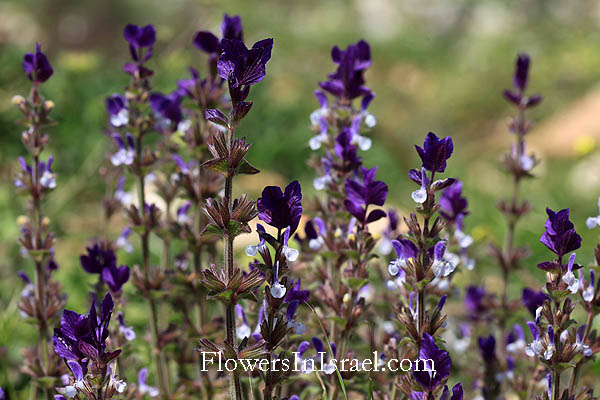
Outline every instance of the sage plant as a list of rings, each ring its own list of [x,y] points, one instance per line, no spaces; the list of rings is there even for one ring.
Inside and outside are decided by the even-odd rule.
[[[260,349],[253,347],[245,348],[248,341],[243,341],[239,348],[237,344],[235,307],[239,298],[246,296],[264,282],[257,269],[244,278],[239,268],[234,267],[233,243],[236,236],[251,231],[247,223],[257,215],[256,205],[245,196],[233,200],[233,178],[240,174],[254,174],[260,172],[244,159],[251,146],[242,138],[236,138],[235,132],[239,124],[251,109],[253,102],[246,102],[252,86],[266,77],[266,65],[270,58],[273,44],[273,39],[265,39],[255,43],[249,50],[242,40],[223,38],[220,43],[221,52],[217,62],[217,70],[221,78],[227,82],[231,101],[231,110],[228,115],[217,109],[206,110],[206,119],[219,127],[210,138],[209,149],[213,158],[205,162],[203,166],[224,175],[225,182],[224,197],[220,199],[207,199],[205,211],[209,219],[205,232],[220,236],[224,243],[224,257],[223,266],[220,270],[215,266],[204,270],[203,282],[211,297],[220,301],[225,305],[226,338],[222,348],[208,339],[202,339],[200,348],[223,352],[226,358],[255,358],[262,354]],[[230,374],[230,398],[241,399],[242,389],[239,371],[235,370]]]
[[[30,397],[37,398],[39,391],[43,391],[48,399],[52,398],[52,390],[56,380],[63,373],[62,365],[50,348],[50,330],[57,315],[66,302],[66,298],[61,292],[61,286],[52,279],[52,273],[59,267],[53,258],[54,252],[55,236],[50,227],[50,218],[43,213],[44,198],[57,186],[56,176],[52,168],[54,159],[51,155],[44,160],[43,152],[47,147],[50,139],[46,129],[55,123],[50,115],[55,103],[44,98],[41,92],[41,85],[53,75],[53,68],[38,42],[35,52],[26,54],[23,60],[23,67],[32,85],[28,98],[16,95],[12,101],[23,115],[21,122],[25,129],[20,137],[29,154],[30,162],[23,157],[19,157],[20,170],[15,177],[14,184],[18,191],[28,196],[27,211],[28,216],[21,221],[21,234],[18,241],[22,249],[22,253],[33,261],[35,268],[33,283],[24,271],[20,274],[26,284],[21,296],[18,306],[24,316],[34,321],[39,332],[38,342],[34,348],[26,350],[24,364],[21,369],[35,380]]]

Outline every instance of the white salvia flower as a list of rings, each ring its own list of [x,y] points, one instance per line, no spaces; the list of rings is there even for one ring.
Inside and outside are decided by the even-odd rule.
[[[286,292],[286,287],[279,283],[278,280],[278,270],[279,266],[278,261],[275,266],[274,282],[270,289],[270,291],[271,295],[275,298],[282,298],[285,296]]]
[[[324,367],[324,372],[328,375],[329,375],[333,374],[336,370],[337,368],[335,364],[331,362],[328,362]]]
[[[567,341],[569,337],[569,333],[568,330],[563,330],[565,331],[561,332],[560,338],[560,342],[563,343]]]
[[[284,233],[284,245],[282,251],[284,255],[287,260],[292,262],[296,260],[297,259],[299,255],[299,251],[288,246],[288,244],[290,233],[290,227],[287,227]]]
[[[363,136],[359,135],[355,135],[353,139],[354,142],[356,143],[360,150],[364,151],[368,151],[372,146],[372,141],[370,138]]]
[[[568,286],[568,288],[573,294],[578,292],[580,287],[580,282],[574,275],[572,271],[576,254],[574,253],[569,257],[568,268],[568,272],[564,275],[563,275],[562,279]]]
[[[77,394],[77,390],[75,386],[71,385],[64,387],[64,392],[66,397],[69,398],[74,398]]]
[[[190,129],[190,128],[192,125],[192,121],[187,119],[179,122],[177,126],[177,131],[184,132],[185,132]]]
[[[376,117],[372,114],[368,113],[367,112],[364,120],[365,124],[368,128],[372,128],[376,126],[377,122],[377,121]]]
[[[584,338],[586,329],[586,325],[585,324],[580,326],[577,330],[576,335],[576,341],[575,350],[584,354],[584,356],[589,357],[593,355],[593,352],[589,345],[588,345],[584,343]]]
[[[521,168],[525,171],[529,171],[534,167],[535,163],[535,159],[531,156],[523,155],[520,159]]]
[[[322,143],[325,143],[328,139],[328,137],[326,133],[321,133],[317,135],[312,137],[309,141],[309,146],[311,150],[315,151],[321,148]]]
[[[328,174],[314,179],[313,181],[313,185],[315,189],[315,190],[320,191],[324,189],[328,183],[332,180],[331,176]]]
[[[111,125],[115,127],[120,127],[126,125],[129,121],[129,114],[127,109],[126,108],[122,108],[117,114],[113,115],[111,115],[110,120]]]
[[[138,393],[143,396],[146,394],[151,397],[156,397],[160,394],[159,390],[155,387],[150,386],[145,383],[147,378],[148,372],[147,368],[144,368],[139,371],[138,376]]]
[[[242,340],[245,338],[250,336],[252,332],[251,333],[251,328],[246,324],[242,324],[237,330],[237,335],[238,339]]]
[[[393,248],[391,240],[388,238],[384,238],[379,242],[378,247],[378,252],[381,254],[386,255],[390,254]]]
[[[44,171],[40,180],[41,185],[46,188],[52,189],[56,187],[56,175],[48,171]]]
[[[259,243],[255,245],[248,245],[245,250],[246,255],[250,257],[255,257],[258,252],[258,251],[263,249],[265,245],[265,241],[261,235],[259,233]],[[266,232],[264,228],[261,224],[257,224],[257,233],[259,232],[258,231],[262,232]]]
[[[599,216],[591,217],[587,218],[586,222],[586,226],[590,229],[592,229],[598,226],[600,226],[600,196],[598,199]]]
[[[444,241],[440,241],[435,245],[434,250],[434,261],[432,266],[435,276],[439,278],[448,276],[456,269],[458,256],[451,253],[445,254],[446,244]]]
[[[427,200],[427,193],[426,189],[422,188],[420,189],[412,192],[411,197],[415,203],[422,204]]]
[[[459,229],[458,228],[455,232],[455,237],[457,240],[459,247],[463,249],[467,248],[471,246],[473,242],[473,238],[469,235],[464,233]]]
[[[127,165],[132,165],[134,158],[134,153],[133,149],[128,149],[124,148],[121,148],[115,153],[111,156],[111,162],[114,166]]]

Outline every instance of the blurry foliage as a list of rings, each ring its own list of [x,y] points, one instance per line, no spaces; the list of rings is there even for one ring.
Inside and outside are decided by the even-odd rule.
[[[33,267],[18,257],[16,217],[23,212],[23,199],[13,196],[12,173],[17,167],[16,156],[25,153],[20,142],[20,130],[13,122],[19,115],[9,102],[13,94],[24,94],[29,85],[21,67],[22,54],[33,49],[35,41],[40,41],[55,67],[55,75],[43,88],[44,94],[56,103],[57,127],[51,128],[51,153],[55,155],[59,186],[45,207],[59,238],[57,254],[61,267],[58,277],[69,294],[68,308],[84,311],[91,277],[85,275],[77,261],[89,237],[102,231],[100,203],[104,188],[97,172],[109,142],[104,135],[104,97],[122,88],[128,79],[120,70],[129,53],[121,35],[125,23],[154,23],[159,31],[153,66],[157,90],[171,91],[177,80],[187,76],[187,65],[203,66],[202,55],[191,45],[194,32],[200,29],[217,30],[223,12],[242,15],[247,42],[274,36],[275,45],[266,80],[252,90],[254,109],[239,130],[253,145],[248,159],[266,174],[256,181],[253,196],[269,181],[299,179],[310,197],[312,174],[304,165],[309,153],[308,114],[318,106],[312,91],[333,67],[328,53],[335,43],[342,47],[363,37],[371,43],[374,63],[366,78],[377,96],[370,109],[377,117],[373,149],[364,155],[365,165],[379,165],[379,177],[390,185],[389,202],[401,208],[411,207],[410,191],[414,190],[405,173],[418,163],[412,144],[421,142],[428,130],[455,138],[455,153],[449,165],[448,173],[463,180],[471,211],[466,225],[481,245],[479,266],[463,280],[485,281],[492,262],[486,257],[485,242],[502,240],[505,224],[495,205],[509,181],[502,174],[498,160],[510,138],[502,123],[511,110],[501,97],[502,89],[509,86],[516,52],[527,51],[533,56],[531,90],[544,94],[544,102],[530,116],[538,122],[560,111],[593,87],[600,77],[600,4],[594,0],[563,1],[559,0],[404,0],[202,1],[116,0],[94,1],[56,0],[6,0],[0,3],[0,171],[2,178],[0,193],[0,345],[9,347],[9,359],[0,359],[0,385],[5,381],[6,365],[19,359],[19,348],[36,334],[22,325],[15,303],[21,288],[14,271]],[[573,189],[586,181],[572,174],[581,159],[544,159],[537,171],[540,177],[525,184],[524,194],[535,202],[533,211],[518,228],[517,242],[528,244],[533,252],[524,274],[518,274],[520,283],[540,286],[544,275],[534,266],[549,255],[537,241],[542,231],[545,205],[555,209],[570,207],[575,224],[584,241],[577,259],[590,263],[598,234],[585,228],[585,217],[596,214],[597,187]],[[133,322],[142,327],[144,321],[132,314]],[[516,284],[512,296],[519,296],[521,284]]]

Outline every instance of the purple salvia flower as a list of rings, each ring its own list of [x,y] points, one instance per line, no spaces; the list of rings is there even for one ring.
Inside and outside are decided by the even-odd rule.
[[[535,106],[541,102],[542,98],[540,95],[526,96],[524,95],[528,82],[530,59],[529,55],[525,53],[522,53],[517,56],[513,81],[513,85],[516,91],[506,90],[502,93],[506,99],[517,106],[526,108]]]
[[[122,312],[118,312],[118,314],[117,314],[120,327],[119,328],[119,332],[124,336],[126,340],[131,341],[136,339],[136,334],[132,326],[126,326],[125,322],[124,321],[124,316]]]
[[[179,91],[175,91],[167,95],[158,92],[150,94],[150,103],[153,110],[163,118],[176,125],[180,123],[183,117],[180,104],[184,94]]]
[[[466,291],[464,302],[466,310],[471,318],[477,319],[481,317],[481,315],[487,311],[487,308],[484,304],[484,299],[486,295],[485,287],[469,286]]]
[[[364,71],[371,65],[371,60],[370,47],[366,41],[362,40],[354,44],[349,45],[346,50],[342,50],[336,46],[332,48],[331,55],[332,59],[338,66],[336,72],[329,75],[329,80],[319,83],[320,87],[335,96],[347,102],[357,97],[370,93],[370,89],[364,86]]]
[[[562,281],[566,283],[570,292],[574,294],[578,292],[580,288],[580,283],[579,279],[575,278],[573,271],[573,267],[576,255],[576,253],[572,253],[569,259],[568,264],[567,271],[562,277]]]
[[[324,237],[327,233],[325,224],[323,220],[316,216],[313,220],[309,220],[305,225],[305,234],[308,241],[309,248],[313,250],[319,250],[323,246],[324,242]]]
[[[23,67],[29,79],[37,84],[47,81],[53,75],[53,69],[46,56],[41,50],[41,44],[37,42],[35,53],[26,53],[23,60]]]
[[[344,127],[341,133],[337,136],[334,151],[335,155],[342,161],[342,166],[336,167],[345,172],[353,171],[359,168],[362,164],[362,160],[357,153],[357,148],[353,143],[353,133],[348,127]]]
[[[421,187],[417,190],[411,193],[411,197],[415,203],[420,204],[424,204],[427,199],[428,195],[427,188],[429,184],[429,180],[426,171],[425,167],[422,167],[420,178],[420,183]]]
[[[425,366],[422,371],[413,371],[413,376],[418,383],[427,391],[432,391],[436,388],[449,376],[451,361],[448,352],[441,349],[437,346],[433,337],[427,333],[424,333],[419,354],[419,359],[422,360]]]
[[[299,251],[288,246],[289,239],[290,235],[290,229],[289,227],[285,229],[283,237],[284,239],[282,252],[287,260],[291,262],[295,261],[298,257],[299,255]]]
[[[146,394],[150,397],[156,397],[160,394],[159,390],[155,387],[150,386],[147,384],[148,368],[142,368],[138,374],[138,393],[143,396]]]
[[[133,245],[130,243],[128,239],[132,232],[130,227],[125,227],[120,236],[116,239],[115,243],[116,247],[123,249],[125,252],[129,253],[133,252]]]
[[[534,315],[536,314],[536,310],[549,298],[546,294],[541,291],[536,291],[532,289],[528,288],[524,288],[522,292],[522,300],[524,304],[531,314]]]
[[[448,223],[457,224],[459,229],[462,229],[462,222],[461,215],[463,218],[470,213],[467,209],[468,203],[467,199],[462,194],[463,183],[459,181],[456,181],[442,192],[439,202],[441,210],[440,209],[440,214]]]
[[[512,329],[507,336],[506,341],[506,348],[507,352],[512,353],[518,353],[526,346],[524,332],[520,324],[515,324]]]
[[[106,98],[106,108],[108,112],[110,118],[110,122],[112,126],[116,127],[120,127],[126,125],[129,121],[129,112],[127,106],[127,101],[124,95],[118,94],[114,94],[113,96]]]
[[[113,197],[123,205],[127,206],[130,202],[131,204],[132,196],[130,193],[123,191],[126,179],[125,176],[120,176],[118,180],[118,183]]]
[[[119,134],[113,134],[112,137],[119,149],[111,157],[111,163],[115,166],[126,165],[128,166],[133,164],[134,159],[135,155],[135,151],[133,138],[131,134],[126,134],[127,146]]]
[[[547,390],[547,394],[548,398],[552,398],[553,386],[552,378],[552,374],[550,373],[548,373],[546,378],[547,380],[548,385]]]
[[[188,214],[189,211],[191,206],[191,202],[186,202],[185,204],[179,207],[178,208],[176,212],[176,218],[178,223],[184,225],[188,224],[192,221],[191,220]]]
[[[246,316],[242,306],[239,304],[235,304],[235,310],[236,316],[243,322],[237,329],[237,335],[238,339],[242,340],[250,336],[252,331],[247,322]]]
[[[279,262],[276,262],[275,267],[273,284],[270,289],[270,292],[273,297],[279,299],[284,297],[286,293],[286,289],[287,290],[285,286],[278,282],[279,272]]]
[[[87,254],[80,256],[80,262],[85,271],[89,273],[94,273],[101,274],[104,268],[116,266],[116,257],[114,253],[111,249],[97,243],[90,247],[86,247]]]
[[[131,56],[134,61],[141,64],[148,60],[151,57],[153,46],[156,40],[156,33],[153,25],[147,25],[143,27],[131,24],[128,24],[124,30],[124,37],[129,44]]]
[[[121,291],[122,287],[129,279],[130,274],[130,270],[128,266],[122,265],[117,268],[116,265],[111,265],[104,268],[101,275],[103,281],[108,285],[112,292],[117,293]]]
[[[426,137],[423,148],[422,147],[414,145],[422,161],[422,166],[427,170],[433,172],[444,172],[446,167],[446,161],[449,159],[453,152],[453,142],[451,137],[446,137],[442,139],[438,138],[433,132],[429,132]]]
[[[585,344],[584,342],[586,329],[586,325],[584,324],[579,327],[576,332],[576,343],[575,350],[583,353],[585,357],[591,357],[593,354],[593,352],[589,345]]]
[[[286,315],[288,322],[288,328],[293,328],[294,332],[301,335],[306,332],[306,326],[301,322],[294,319],[295,314],[300,303],[299,300],[292,300],[288,305],[286,311]]]
[[[392,245],[396,253],[397,257],[396,259],[391,261],[388,266],[388,271],[392,276],[396,276],[400,272],[401,268],[403,268],[407,266],[406,262],[408,259],[416,257],[418,253],[418,250],[416,246],[413,242],[409,240],[404,238],[400,238],[399,240],[392,240]]]
[[[51,155],[48,159],[47,163],[40,163],[41,174],[40,181],[41,186],[48,189],[54,189],[56,186],[56,175],[52,172],[51,167],[53,162],[53,158]]]
[[[248,49],[242,41],[234,39],[223,39],[221,42],[222,53],[218,61],[218,72],[221,77],[229,82],[230,92],[234,105],[244,101],[247,97],[251,86],[261,81],[266,75],[266,64],[271,57],[271,52],[273,45],[273,39],[265,39],[255,43],[251,49]]]
[[[581,238],[576,232],[573,224],[569,219],[569,209],[565,209],[555,212],[547,207],[546,209],[548,219],[545,224],[545,231],[540,240],[546,247],[552,251],[559,257],[578,249],[581,245]]]
[[[290,235],[294,233],[296,230],[302,214],[302,206],[301,202],[302,198],[301,188],[298,181],[293,181],[286,187],[284,193],[278,186],[268,186],[263,189],[262,196],[257,201],[258,215],[259,219],[280,230],[290,227]]]
[[[482,357],[487,364],[494,362],[496,359],[496,352],[495,354],[496,342],[494,335],[489,335],[487,338],[481,337],[478,338],[478,342],[480,353]]]
[[[245,251],[246,255],[252,257],[256,256],[257,253],[265,247],[265,240],[260,233],[261,232],[265,232],[264,228],[261,224],[257,224],[257,228],[256,228],[259,238],[259,243],[256,245],[249,245],[247,246]]]
[[[594,217],[588,217],[586,220],[586,226],[589,228],[587,229],[592,229],[598,226],[600,226],[600,196],[598,199],[598,203],[599,215]]]
[[[439,241],[434,247],[434,260],[432,266],[434,273],[437,278],[446,277],[450,275],[456,268],[457,264],[454,259],[449,257],[445,257],[446,253],[446,249],[447,245],[445,241]]]
[[[293,302],[294,300],[298,300],[300,305],[308,301],[310,297],[310,290],[301,290],[301,280],[300,278],[296,281],[291,280],[291,289],[287,293],[285,300],[287,302]]]
[[[462,400],[463,398],[463,393],[462,384],[460,383],[455,384],[452,389],[452,393],[451,395],[448,386],[445,386],[441,396],[440,396],[439,400]],[[426,397],[422,396],[424,397],[419,397],[423,399]],[[412,392],[415,393],[417,392]]]
[[[381,181],[375,181],[375,177],[377,172],[377,166],[371,169],[365,168],[360,168],[360,174],[362,178],[362,182],[354,179],[347,179],[345,183],[345,189],[347,198],[344,201],[344,205],[347,211],[359,221],[363,225],[376,221],[386,216],[385,211],[378,209],[373,210],[367,216],[367,210],[369,205],[383,206],[387,197],[388,191],[387,185]]]

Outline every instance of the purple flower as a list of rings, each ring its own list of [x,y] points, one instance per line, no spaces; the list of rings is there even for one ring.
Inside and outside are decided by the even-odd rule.
[[[111,162],[114,166],[127,165],[132,165],[134,161],[135,156],[135,152],[134,141],[133,136],[128,132],[126,136],[127,142],[127,146],[120,135],[116,133],[112,135],[113,139],[117,145],[118,149],[111,157]]]
[[[370,91],[364,84],[364,71],[371,65],[371,58],[370,47],[366,41],[362,40],[354,44],[349,45],[346,50],[342,50],[338,47],[334,46],[331,52],[332,59],[338,66],[336,72],[329,75],[329,80],[324,82],[318,83],[322,88],[336,97],[349,101],[357,97],[370,93]]]
[[[211,32],[207,31],[199,31],[194,38],[194,45],[199,49],[209,54],[217,56],[220,52],[221,48],[221,40]],[[221,26],[221,34],[224,39],[232,39],[240,41],[243,41],[243,30],[241,18],[240,16],[229,16],[228,14],[224,14],[223,20]]]
[[[36,83],[42,83],[48,80],[53,75],[53,69],[46,56],[41,50],[41,44],[37,43],[35,53],[26,53],[23,60],[23,67],[29,79]]]
[[[106,98],[105,102],[107,111],[110,117],[110,122],[112,126],[118,127],[123,126],[127,124],[129,120],[129,113],[127,107],[127,101],[124,95],[119,94],[115,94],[112,96]]]
[[[446,137],[442,139],[438,138],[433,132],[429,132],[426,137],[423,148],[419,146],[415,145],[418,154],[422,161],[422,165],[426,170],[434,172],[444,172],[446,167],[446,162],[452,154],[453,150],[453,142],[451,137]]]
[[[449,376],[451,361],[448,352],[441,349],[437,346],[433,337],[427,333],[424,333],[422,338],[421,349],[419,353],[419,359],[423,361],[421,365],[424,367],[420,371],[414,370],[413,375],[416,381],[427,391],[432,391],[438,386]]]
[[[245,100],[249,93],[250,86],[260,82],[266,75],[266,64],[271,57],[271,52],[273,45],[273,39],[265,39],[255,43],[251,49],[248,49],[242,41],[234,39],[224,39],[221,41],[222,53],[218,61],[218,72],[221,77],[229,82],[230,92],[234,105]]]
[[[107,294],[104,298],[100,306],[100,315],[98,315],[96,308],[96,299],[93,300],[88,316],[82,315],[70,310],[64,310],[60,327],[55,329],[53,337],[53,341],[55,352],[61,357],[66,360],[79,361],[85,371],[87,363],[84,359],[97,361],[100,360],[106,363],[120,354],[120,350],[105,355],[106,345],[106,341],[109,335],[108,327],[114,305],[111,295]]]
[[[496,341],[494,335],[490,335],[487,337],[479,337],[478,342],[480,353],[485,362],[489,364],[493,362],[496,358],[495,347],[496,349]]]
[[[537,308],[543,305],[544,302],[550,298],[547,295],[541,291],[537,291],[529,288],[524,288],[522,292],[522,300],[525,306],[533,316],[535,316]]]
[[[540,103],[542,99],[541,95],[526,96],[524,95],[528,82],[530,59],[529,55],[525,53],[522,53],[517,56],[513,81],[513,85],[516,91],[506,90],[503,93],[504,97],[510,102],[518,106],[527,108],[532,107]]]
[[[581,246],[581,238],[576,232],[573,224],[569,219],[569,209],[565,209],[555,212],[547,207],[546,210],[548,218],[545,224],[545,231],[540,240],[546,247],[556,254],[559,258],[568,253],[577,249]]]
[[[116,265],[111,265],[104,268],[101,275],[103,281],[108,285],[112,292],[116,293],[120,291],[123,285],[128,281],[130,274],[130,270],[128,266],[122,265],[117,268]]]
[[[469,214],[467,210],[468,202],[466,198],[462,196],[462,182],[457,181],[443,191],[439,201],[441,209],[440,214],[444,219],[450,223],[454,223],[458,224],[459,229],[462,228],[462,222],[465,216]]]
[[[465,307],[468,312],[470,317],[476,319],[480,317],[488,309],[484,304],[484,299],[486,295],[485,287],[469,286],[466,291],[464,303]]]
[[[142,368],[138,374],[138,390],[139,394],[143,396],[143,395],[148,394],[149,397],[156,397],[160,394],[159,390],[155,387],[150,386],[147,384],[148,368]]]
[[[302,214],[302,206],[301,202],[302,198],[301,188],[298,181],[294,181],[287,185],[284,193],[278,186],[268,186],[263,189],[262,196],[257,201],[258,215],[259,219],[280,230],[290,227],[290,235],[294,233],[297,228],[299,222]]]
[[[133,60],[142,63],[148,60],[152,54],[152,49],[156,39],[156,33],[153,25],[147,25],[143,27],[131,24],[128,24],[124,29],[124,37],[129,44],[130,52]],[[144,49],[146,50],[144,54]]]
[[[183,116],[180,105],[183,96],[181,92],[175,91],[167,95],[163,95],[162,93],[154,93],[150,95],[150,104],[155,112],[164,118],[176,124],[178,124],[183,118]]]
[[[370,169],[362,167],[360,171],[362,182],[354,179],[348,179],[345,183],[345,188],[347,197],[344,201],[344,205],[347,211],[359,221],[363,225],[373,222],[386,216],[386,213],[380,209],[373,210],[367,215],[368,206],[371,205],[383,206],[385,202],[388,192],[388,187],[383,181],[375,181],[377,171],[377,167]]]
[[[310,290],[301,290],[301,280],[300,278],[296,281],[291,280],[291,289],[287,293],[284,301],[290,303],[294,301],[298,301],[300,305],[308,301],[310,297]]]
[[[113,251],[103,243],[97,243],[90,247],[86,247],[87,254],[80,256],[80,262],[85,271],[89,273],[94,273],[101,274],[104,268],[114,266],[116,266],[116,257]]]
[[[463,398],[463,393],[462,384],[460,383],[455,384],[452,389],[452,393],[451,395],[448,386],[445,386],[443,391],[439,399],[440,400],[462,400]]]
[[[341,133],[337,136],[334,151],[337,157],[342,161],[342,165],[337,167],[344,172],[354,171],[362,165],[362,160],[357,153],[357,148],[353,143],[353,134],[349,127],[344,127]]]

